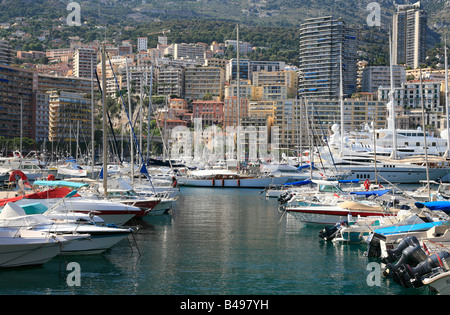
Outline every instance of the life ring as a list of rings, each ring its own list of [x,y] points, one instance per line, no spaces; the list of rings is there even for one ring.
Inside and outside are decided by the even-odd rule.
[[[15,171],[11,172],[9,179],[10,182],[15,182],[16,180],[16,176],[20,176],[20,177],[23,181],[27,181],[28,179],[26,175],[20,170],[13,170]]]
[[[55,180],[55,176],[53,174],[49,174],[47,177],[47,180],[50,181],[54,181]]]
[[[366,179],[364,182],[364,186],[367,192],[369,189],[371,184],[369,180],[370,179]]]

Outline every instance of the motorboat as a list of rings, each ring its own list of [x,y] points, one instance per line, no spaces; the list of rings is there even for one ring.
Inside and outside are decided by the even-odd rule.
[[[20,206],[14,203],[7,203],[0,213],[0,228],[21,228],[39,232],[43,235],[48,234],[55,234],[70,237],[74,235],[85,235],[85,238],[77,238],[68,243],[63,243],[61,249],[61,253],[67,255],[75,254],[78,255],[85,255],[98,254],[102,253],[122,240],[132,233],[132,230],[128,228],[121,228],[110,226],[96,226],[96,224],[75,222],[68,220],[52,220],[48,214],[53,210],[49,208],[48,213],[41,214],[26,214],[25,210]]]
[[[69,241],[70,237],[66,238],[64,236],[46,233],[43,234],[39,232],[21,229],[0,229],[0,268],[13,267],[21,267],[26,266],[43,265],[61,253],[61,247],[69,244],[76,239],[85,239],[86,236],[77,236]]]
[[[62,181],[35,181],[33,185],[40,185],[50,189],[22,196],[7,198],[0,201],[0,206],[4,206],[7,202],[15,202],[20,205],[24,205],[34,203],[38,201],[48,208],[58,204],[55,210],[64,213],[71,211],[79,213],[83,213],[87,215],[94,214],[102,218],[105,224],[110,224],[123,225],[136,216],[142,216],[146,211],[137,207],[116,202],[110,200],[94,199],[88,199],[84,198],[77,192],[69,198],[63,198],[75,190],[73,188],[79,188],[87,186],[87,184],[77,183]]]

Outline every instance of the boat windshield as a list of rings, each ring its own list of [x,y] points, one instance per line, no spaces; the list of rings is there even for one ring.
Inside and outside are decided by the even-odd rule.
[[[331,192],[342,193],[343,191],[338,187],[334,185],[319,185],[319,192]]]

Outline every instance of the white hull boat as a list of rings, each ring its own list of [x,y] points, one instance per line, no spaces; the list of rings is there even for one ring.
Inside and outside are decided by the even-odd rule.
[[[341,221],[346,220],[350,217],[361,217],[380,216],[395,215],[392,213],[388,213],[380,206],[373,203],[368,203],[360,201],[356,202],[348,201],[342,202],[342,199],[340,203],[335,202],[334,204],[317,204],[305,203],[304,205],[286,206],[285,211],[293,215],[298,220],[304,223],[326,225],[336,225],[336,223]]]
[[[70,242],[62,237],[47,234],[43,236],[39,233],[36,234],[31,231],[23,231],[23,233],[19,232],[16,230],[4,230],[0,231],[0,267],[16,267],[38,265],[44,264],[60,254],[62,245]]]

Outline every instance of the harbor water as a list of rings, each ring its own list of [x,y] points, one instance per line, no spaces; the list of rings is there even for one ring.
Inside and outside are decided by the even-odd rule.
[[[317,236],[321,226],[302,225],[292,215],[280,213],[276,199],[268,199],[256,189],[182,188],[181,194],[173,208],[171,215],[150,216],[135,222],[142,227],[134,236],[118,244],[102,255],[57,257],[43,266],[0,270],[0,292],[4,295],[110,295],[290,295],[429,295],[428,289],[405,289],[389,279],[382,277],[380,283],[374,285],[369,282],[368,258],[364,254],[367,247],[363,244],[334,244],[325,242]],[[78,263],[80,285],[70,285],[71,270],[66,270],[66,265],[72,262]]]

